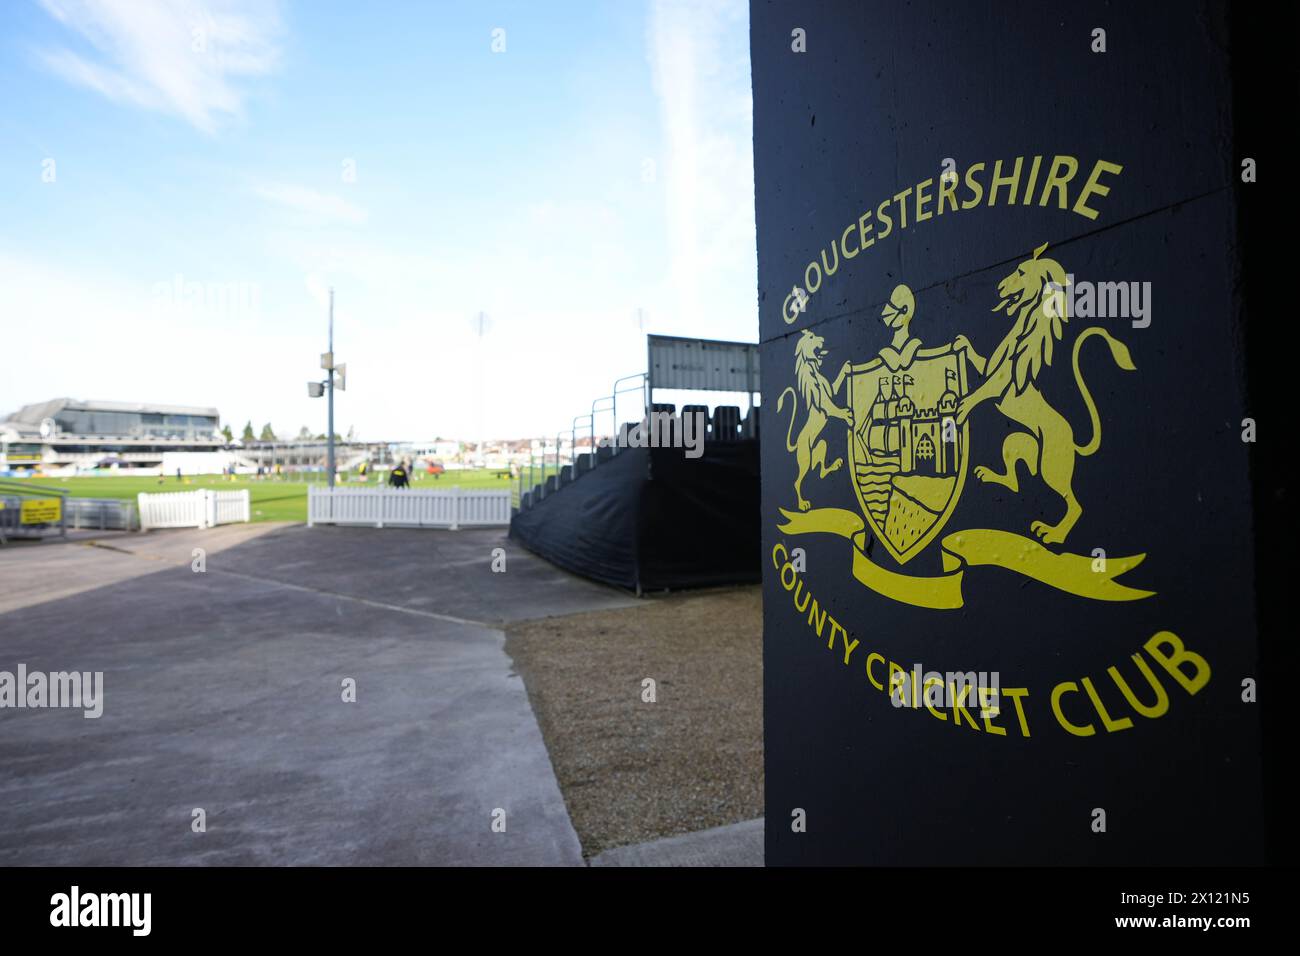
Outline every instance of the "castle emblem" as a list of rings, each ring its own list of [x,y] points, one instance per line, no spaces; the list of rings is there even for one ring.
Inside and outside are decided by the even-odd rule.
[[[957,425],[957,405],[966,392],[966,368],[963,355],[953,344],[927,349],[909,331],[915,312],[914,295],[906,285],[897,286],[881,316],[895,334],[891,343],[869,362],[850,367],[849,402],[855,427],[850,430],[849,452],[853,465],[854,486],[863,514],[873,531],[900,565],[922,550],[942,528],[958,499],[966,476],[969,425]]]

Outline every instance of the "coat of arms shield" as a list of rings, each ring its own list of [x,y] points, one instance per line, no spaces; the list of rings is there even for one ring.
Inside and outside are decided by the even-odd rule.
[[[902,565],[923,550],[943,528],[961,495],[967,473],[970,421],[957,425],[957,404],[967,391],[965,353],[951,344],[936,348],[914,350],[910,361],[891,368],[880,356],[864,364],[852,366],[849,381],[852,418],[848,440],[855,493],[866,522],[894,559]]]

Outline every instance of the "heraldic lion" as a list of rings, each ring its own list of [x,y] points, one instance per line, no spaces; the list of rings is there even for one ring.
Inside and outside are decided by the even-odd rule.
[[[1046,243],[998,284],[999,303],[991,310],[1016,316],[1013,326],[986,362],[960,336],[955,344],[965,349],[972,366],[986,379],[979,388],[958,403],[958,425],[983,401],[996,399],[998,411],[1027,430],[1009,433],[1001,449],[1005,468],[1001,473],[983,465],[973,470],[980,481],[1000,484],[1018,493],[1017,465],[1024,462],[1030,475],[1040,474],[1044,482],[1064,499],[1066,512],[1055,526],[1036,520],[1030,528],[1045,544],[1063,543],[1083,511],[1073,492],[1072,481],[1076,456],[1088,456],[1099,450],[1102,425],[1092,397],[1080,373],[1079,356],[1083,342],[1098,335],[1108,344],[1113,361],[1123,370],[1135,370],[1128,348],[1099,326],[1089,327],[1075,339],[1072,356],[1075,379],[1090,419],[1091,439],[1084,445],[1075,444],[1072,428],[1066,419],[1045,400],[1035,382],[1042,369],[1051,364],[1055,342],[1061,340],[1068,315],[1064,290],[1069,280],[1057,261],[1039,257],[1047,248]]]
[[[851,415],[848,409],[836,407],[834,400],[850,370],[851,363],[845,363],[832,386],[821,372],[822,361],[825,355],[824,338],[804,329],[795,347],[795,377],[807,411],[805,422],[795,441],[790,442],[797,411],[793,402],[786,440],[787,451],[796,453],[798,472],[794,485],[799,510],[808,511],[811,506],[802,493],[802,483],[812,468],[816,467],[822,479],[842,467],[842,458],[826,466],[827,444],[820,436],[830,416],[851,424]],[[780,415],[787,394],[794,398],[794,389],[787,386],[778,399],[777,410]]]

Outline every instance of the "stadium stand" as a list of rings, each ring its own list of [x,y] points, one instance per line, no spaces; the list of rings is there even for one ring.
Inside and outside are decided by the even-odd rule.
[[[593,414],[574,421],[590,421],[593,452],[577,453],[577,431],[562,432],[540,466],[521,469],[518,505],[511,524],[511,536],[539,555],[572,572],[636,592],[754,582],[759,580],[759,452],[756,434],[758,356],[755,344],[648,336],[649,372],[619,380],[642,379],[641,420],[619,424],[612,442],[596,445],[595,413],[600,402],[616,422],[618,382],[612,395],[592,402]],[[706,405],[684,405],[680,417],[674,404],[653,401],[656,388],[749,393],[751,409],[743,420],[738,405],[717,406],[711,417]],[[695,422],[712,427],[692,450],[684,443],[695,435]],[[570,435],[569,463],[561,463],[563,434]],[[684,429],[683,417],[700,415]]]

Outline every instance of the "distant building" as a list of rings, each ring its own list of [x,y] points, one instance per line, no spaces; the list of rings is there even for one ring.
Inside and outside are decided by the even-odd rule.
[[[408,457],[413,461],[417,460],[444,461],[458,459],[462,452],[462,447],[460,441],[436,439],[432,441],[416,442],[406,442],[395,445],[393,449],[396,455]]]
[[[328,441],[324,438],[260,440],[243,443],[239,453],[241,459],[253,465],[271,469],[277,466],[290,471],[311,470],[326,470],[328,460]],[[346,471],[355,468],[363,461],[374,463],[386,462],[391,456],[388,443],[351,441],[339,439],[335,442],[336,469]]]
[[[77,400],[62,398],[22,407],[0,423],[0,472],[73,467],[87,469],[114,465],[121,468],[153,468],[162,466],[164,455],[182,452],[219,452],[226,444],[219,430],[219,416],[216,408],[172,405]]]

